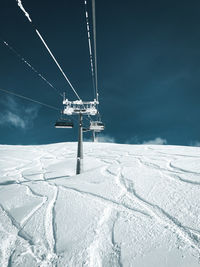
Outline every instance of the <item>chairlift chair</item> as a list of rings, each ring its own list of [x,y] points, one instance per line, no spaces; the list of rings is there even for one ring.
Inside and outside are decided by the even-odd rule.
[[[61,121],[57,121],[55,124],[55,128],[73,128],[74,124],[73,125],[73,121],[69,120],[59,120]]]
[[[104,130],[105,126],[104,125],[101,121],[91,121],[90,126],[90,130],[97,131],[95,132],[100,132]]]

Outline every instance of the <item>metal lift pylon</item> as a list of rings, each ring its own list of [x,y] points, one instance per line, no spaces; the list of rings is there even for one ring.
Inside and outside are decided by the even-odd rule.
[[[81,113],[79,115],[79,124],[78,141],[77,157],[76,174],[78,174],[82,173],[83,169],[83,117]]]
[[[92,132],[93,138],[93,142],[98,142],[98,138],[96,134],[96,131],[93,130],[93,134]]]
[[[79,121],[78,140],[77,157],[76,174],[81,174],[83,171],[83,116],[85,115],[90,116],[94,116],[97,114],[97,110],[96,106],[99,104],[97,100],[95,98],[94,101],[81,101],[83,100],[70,101],[64,97],[64,98],[63,102],[64,106],[63,114],[65,114],[69,116],[74,115],[79,115]]]
[[[90,117],[90,124],[89,128],[83,128],[83,116],[85,115],[90,116],[88,117],[97,115],[98,112],[97,107],[99,103],[95,98],[94,101],[82,101],[81,99],[74,101],[70,101],[66,99],[64,94],[63,104],[64,106],[63,114],[69,116],[74,115],[78,115],[79,117],[78,130],[78,140],[77,155],[76,174],[81,174],[83,171],[83,132],[92,131],[93,131],[93,141],[97,143],[98,139],[97,134],[102,131],[104,130],[104,124],[100,121],[92,121]],[[57,122],[56,121],[55,127],[58,128],[73,128],[73,122],[68,119],[64,119],[66,120],[61,120]]]

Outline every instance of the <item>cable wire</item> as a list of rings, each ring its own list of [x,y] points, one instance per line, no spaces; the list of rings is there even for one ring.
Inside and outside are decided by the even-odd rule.
[[[2,40],[3,42],[15,55],[24,63],[34,72],[45,82],[52,88],[62,97],[63,97],[63,96],[58,89],[53,86],[47,79],[32,66],[29,62],[14,49],[11,45],[6,42],[7,41]]]
[[[41,102],[30,98],[28,97],[26,97],[22,95],[15,93],[11,91],[0,88],[0,91],[2,91],[8,94],[10,94],[26,100],[39,104],[51,109],[58,110],[60,111],[61,110],[55,107]]]
[[[94,51],[95,67],[95,77],[96,93],[96,98],[98,102],[99,100],[98,85],[98,76],[97,61],[97,55],[96,40],[96,17],[95,0],[92,0],[92,6],[93,22],[93,35],[94,47]]]
[[[30,17],[29,13],[27,12],[23,6],[22,1],[20,0],[16,0],[18,4],[19,7],[27,18],[28,20],[31,24],[33,28],[36,32],[43,44],[47,50],[54,61],[61,72],[65,79],[66,80],[73,91],[78,98],[80,100],[81,100],[78,94],[71,83],[68,78],[64,72],[56,59],[48,46],[44,39],[40,33],[34,25],[31,18]]]
[[[21,0],[16,0],[18,3],[19,8],[23,11],[24,15],[26,16],[28,20],[31,24],[33,28],[45,47],[52,58],[61,72],[64,77],[79,100],[81,100],[78,94],[72,85],[68,78],[64,72],[56,59],[48,46],[44,39],[40,33],[34,25],[31,18],[30,17],[29,13],[24,8]],[[89,21],[87,9],[87,0],[85,0],[86,16],[87,27],[88,35],[88,40],[90,57],[91,67],[92,74],[94,78],[94,88],[95,88],[97,84],[97,80],[95,82],[95,76],[96,78],[97,79],[97,75],[98,74],[94,75],[94,68],[92,52],[91,40],[90,33]],[[96,87],[96,96],[98,99],[98,94],[97,89]],[[31,100],[32,101],[42,104],[41,102],[37,101]],[[20,96],[21,97],[29,100],[31,99],[25,98],[27,97]],[[96,39],[96,29],[95,31],[95,41]],[[95,44],[95,50],[96,48],[96,42]],[[97,64],[97,59],[96,61],[96,66]],[[90,119],[91,120],[90,116],[88,116]],[[18,96],[20,95],[14,94]],[[94,7],[94,2],[93,5]],[[94,17],[95,19],[95,14]],[[96,23],[95,26],[96,28]],[[55,106],[54,108],[56,109]]]
[[[92,36],[90,30],[89,18],[88,7],[87,0],[84,0],[85,12],[86,24],[88,40],[88,46],[89,50],[90,62],[91,71],[93,87],[94,92],[94,96],[97,100],[98,99],[97,90],[96,73],[95,67],[93,61],[93,56],[92,49],[91,38]],[[90,115],[87,116],[89,117],[85,119],[88,120],[90,123],[92,120],[92,119]],[[96,35],[96,30],[95,32],[95,37]],[[98,104],[97,106],[97,111],[98,109]],[[95,46],[95,41],[94,44]]]
[[[49,48],[47,44],[41,35],[39,31],[35,28],[34,28],[37,34],[46,48],[49,53],[56,64],[66,80],[75,94],[78,98],[80,100],[81,100],[78,94],[73,86],[64,72],[56,59]]]
[[[90,63],[92,79],[94,94],[94,98],[96,95],[96,90],[95,73],[93,59],[92,49],[91,40],[90,26],[89,21],[88,9],[87,4],[87,0],[84,0],[85,11],[86,25],[87,31],[88,43],[89,53]]]

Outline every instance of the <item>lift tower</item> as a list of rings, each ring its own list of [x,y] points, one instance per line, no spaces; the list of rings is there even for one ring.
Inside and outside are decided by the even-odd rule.
[[[64,106],[63,114],[65,114],[69,116],[75,115],[79,115],[79,125],[78,140],[77,157],[76,174],[78,174],[82,173],[83,169],[83,117],[84,115],[91,116],[95,116],[97,113],[97,105],[99,104],[97,100],[95,98],[94,101],[81,101],[83,100],[69,101],[68,99],[64,98],[63,102]]]

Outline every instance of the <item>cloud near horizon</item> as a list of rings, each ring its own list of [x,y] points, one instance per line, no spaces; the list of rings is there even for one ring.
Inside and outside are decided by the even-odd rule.
[[[193,142],[192,142],[188,145],[196,147],[200,147],[200,141],[195,141]]]
[[[144,143],[142,144],[147,144],[162,145],[166,145],[167,144],[167,140],[165,139],[163,139],[159,137],[156,138],[152,140],[142,142]]]
[[[98,140],[99,142],[108,143],[115,143],[115,138],[108,135],[102,135],[104,134],[98,136]]]
[[[103,143],[115,143],[116,142],[115,138],[112,137],[108,135],[100,134],[97,136],[98,142]],[[91,142],[91,139],[85,139],[84,137],[84,141],[87,142]]]
[[[32,127],[34,119],[38,116],[39,108],[41,108],[37,105],[30,105],[30,104],[25,106],[24,104],[22,107],[21,103],[14,99],[13,97],[7,96],[0,101],[5,107],[6,108],[4,112],[0,115],[0,125],[2,125],[25,129]]]
[[[139,136],[135,136],[125,142],[125,144],[147,144],[162,145],[166,145],[168,144],[167,140],[160,137],[156,137],[155,139],[144,141],[140,141],[138,137]]]

